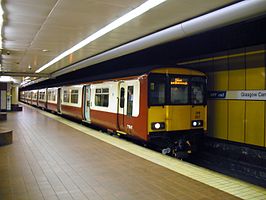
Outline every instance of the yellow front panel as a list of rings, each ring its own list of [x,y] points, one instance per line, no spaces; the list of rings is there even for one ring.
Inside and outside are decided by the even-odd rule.
[[[187,105],[185,106],[166,106],[166,110],[167,108],[169,111],[169,116],[166,117],[166,129],[167,131],[182,130],[189,130],[191,127],[191,123],[190,110],[191,106]],[[167,115],[167,112],[166,113]]]
[[[181,106],[181,105],[176,106],[170,105],[172,106],[152,106],[149,108],[148,117],[148,132],[152,132],[156,131],[151,129],[151,123],[156,122],[165,122],[165,129],[163,130],[158,130],[161,131],[170,131],[183,130],[187,130],[192,129],[191,125],[191,121],[194,120],[203,120],[204,122],[204,128],[206,131],[206,114],[205,114],[207,106],[197,106],[185,105]]]
[[[206,114],[207,110],[207,106],[192,106],[191,111],[191,121],[194,120],[203,120],[203,126],[204,130],[207,130],[207,119]]]
[[[240,142],[244,142],[244,134],[245,130],[244,126],[245,118],[245,101],[229,100],[228,103],[228,140],[233,141]]]
[[[264,133],[265,133],[264,128],[265,124],[263,123],[265,122],[264,117],[264,111],[265,103],[262,101],[247,101],[246,104],[246,141],[244,141],[248,144],[252,144],[255,145],[264,146],[264,142],[265,138]]]
[[[157,130],[152,130],[151,127],[151,123],[156,122],[165,122],[166,116],[165,117],[165,112],[166,108],[162,106],[151,106],[148,110],[148,132],[156,131]],[[160,129],[159,131],[161,131]]]
[[[219,100],[212,100],[208,102],[208,133],[210,133],[212,137],[223,139],[227,139],[227,101]]]

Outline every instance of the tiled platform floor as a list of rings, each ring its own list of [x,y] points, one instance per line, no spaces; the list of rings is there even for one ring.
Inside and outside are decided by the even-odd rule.
[[[149,199],[156,200],[163,199],[167,200],[206,199],[238,199],[238,198],[209,186],[206,185],[139,157],[81,132],[46,116],[41,114],[34,109],[24,107],[22,112],[14,113],[8,113],[8,122],[0,122],[0,127],[8,127],[13,129],[14,140],[12,145],[4,146],[0,147],[0,199],[6,200],[13,199],[31,199],[35,200],[42,199],[60,199],[64,200],[71,199],[84,200],[82,199],[99,200],[115,200],[140,199],[144,200]]]

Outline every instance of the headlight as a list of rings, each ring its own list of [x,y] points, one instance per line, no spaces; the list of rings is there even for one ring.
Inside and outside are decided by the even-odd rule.
[[[203,126],[203,121],[201,120],[193,120],[192,123],[192,127],[199,127]]]
[[[165,123],[163,122],[155,122],[150,124],[152,125],[151,126],[152,130],[156,130],[165,129]]]

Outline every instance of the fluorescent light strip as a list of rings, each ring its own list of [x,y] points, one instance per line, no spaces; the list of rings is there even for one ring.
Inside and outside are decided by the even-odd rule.
[[[137,17],[160,4],[166,1],[167,0],[149,0],[144,3],[138,7],[109,24],[93,34],[88,37],[71,48],[67,50],[34,72],[38,73],[42,71],[60,60],[67,56],[76,51],[95,40],[113,30],[124,24]]]

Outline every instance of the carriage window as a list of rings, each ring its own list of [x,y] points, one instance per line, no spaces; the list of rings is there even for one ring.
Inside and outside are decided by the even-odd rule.
[[[125,89],[122,87],[120,90],[120,108],[124,108],[125,96]]]
[[[134,87],[132,86],[128,86],[127,99],[127,114],[128,116],[132,116],[133,106],[133,96],[134,98],[133,94],[134,90],[133,91]]]
[[[49,90],[48,93],[48,100],[51,101],[55,101],[56,100],[55,91],[56,90]]]
[[[188,88],[189,90],[188,83],[188,78],[171,78],[170,81],[170,103],[173,104],[188,104]]]
[[[32,99],[33,97],[33,99],[37,99],[37,92],[34,92],[33,95]]]
[[[103,88],[101,89],[96,89],[95,100],[95,105],[98,106],[104,107],[108,107],[109,103],[109,88]]]
[[[53,90],[48,90],[48,101],[55,101],[55,91]]]
[[[165,104],[165,82],[163,82],[159,80],[152,80],[150,83],[150,88],[149,99],[150,105],[161,105]]]
[[[204,88],[205,90],[206,79],[202,77],[193,77],[191,80],[191,100],[192,104],[203,104],[205,100],[204,95],[205,97]]]
[[[67,90],[64,90],[63,95],[63,101],[67,103],[69,102],[69,94]]]
[[[78,101],[78,90],[71,90],[71,103],[76,103],[77,105]]]
[[[39,92],[39,99],[41,100],[45,100],[45,92]]]
[[[54,89],[52,92],[52,98],[51,96],[52,101],[56,101],[56,91]]]

